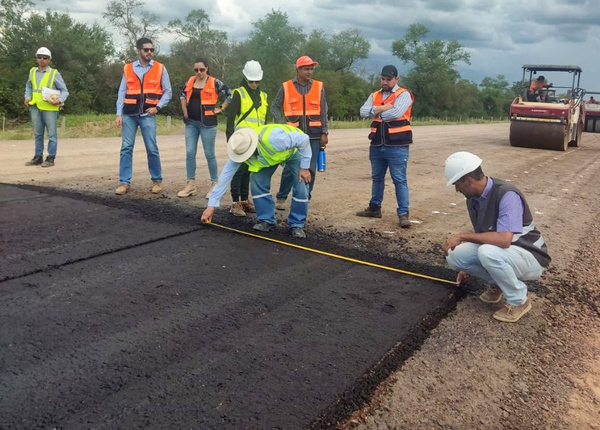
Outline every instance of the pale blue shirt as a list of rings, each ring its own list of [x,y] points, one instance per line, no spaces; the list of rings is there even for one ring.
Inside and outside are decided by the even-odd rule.
[[[523,218],[524,206],[521,198],[515,191],[507,191],[499,202],[499,213],[497,221],[496,230],[498,232],[511,232],[517,234],[522,233],[523,227]],[[488,195],[493,185],[493,179],[489,176],[487,183],[482,195],[473,199],[473,208],[477,212],[479,208]]]
[[[392,109],[380,113],[380,118],[385,121],[401,118],[413,103],[412,98],[407,90],[396,98]],[[373,117],[376,106],[373,105],[373,92],[364,104],[360,109],[360,116],[366,118]],[[385,100],[394,92],[400,88],[398,85],[395,85],[390,92],[383,92],[383,100]]]
[[[162,108],[168,104],[172,95],[172,89],[168,73],[166,67],[163,67],[163,72],[161,82],[163,93],[157,105],[158,108]],[[121,116],[123,111],[125,94],[127,89],[125,76],[124,73],[119,87],[116,108],[116,115]],[[150,60],[147,66],[142,66],[137,59],[133,64],[133,72],[142,80],[144,75],[148,72],[154,63],[154,60]],[[143,114],[142,117],[148,114]]]
[[[54,80],[54,89],[60,91],[59,98],[60,103],[64,103],[69,95],[69,93],[65,83],[60,73],[57,70]],[[36,85],[39,90],[39,86],[44,75],[52,70],[49,66],[44,70],[40,70],[38,66],[35,74],[36,78]],[[24,96],[25,100],[32,100],[32,90],[31,73],[26,84]]]
[[[281,152],[295,148],[297,148],[301,158],[300,168],[304,169],[309,169],[312,155],[310,144],[309,136],[301,132],[288,132],[280,128],[274,128],[269,135],[269,142],[277,152]],[[225,193],[239,167],[243,163],[237,163],[230,159],[226,163],[219,177],[216,185],[213,189],[209,197],[208,206],[215,207],[219,206],[221,198]],[[258,160],[266,164],[266,162],[258,152]]]

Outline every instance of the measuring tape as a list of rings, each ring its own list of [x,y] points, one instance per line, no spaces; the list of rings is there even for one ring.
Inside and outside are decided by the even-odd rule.
[[[456,286],[456,282],[444,279],[413,272],[373,263],[336,254],[302,246],[292,243],[286,242],[271,238],[248,232],[221,225],[210,221],[208,224],[222,229],[271,242],[315,253],[342,260],[377,268],[412,276],[426,279],[438,282],[449,284]]]

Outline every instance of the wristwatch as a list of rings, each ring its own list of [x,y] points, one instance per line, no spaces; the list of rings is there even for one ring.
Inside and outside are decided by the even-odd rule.
[[[159,106],[156,106],[157,111],[159,112],[161,109]]]

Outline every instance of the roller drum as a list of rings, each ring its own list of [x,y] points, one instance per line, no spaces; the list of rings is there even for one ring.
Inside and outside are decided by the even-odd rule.
[[[568,129],[564,124],[521,121],[512,121],[510,128],[510,142],[511,146],[532,148],[566,151],[569,142]]]

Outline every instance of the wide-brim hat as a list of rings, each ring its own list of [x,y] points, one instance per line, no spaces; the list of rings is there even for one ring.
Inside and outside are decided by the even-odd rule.
[[[240,128],[231,135],[227,143],[227,149],[229,157],[232,161],[239,163],[245,162],[247,160],[253,155],[256,150],[258,143],[258,135],[254,129],[248,128]]]

